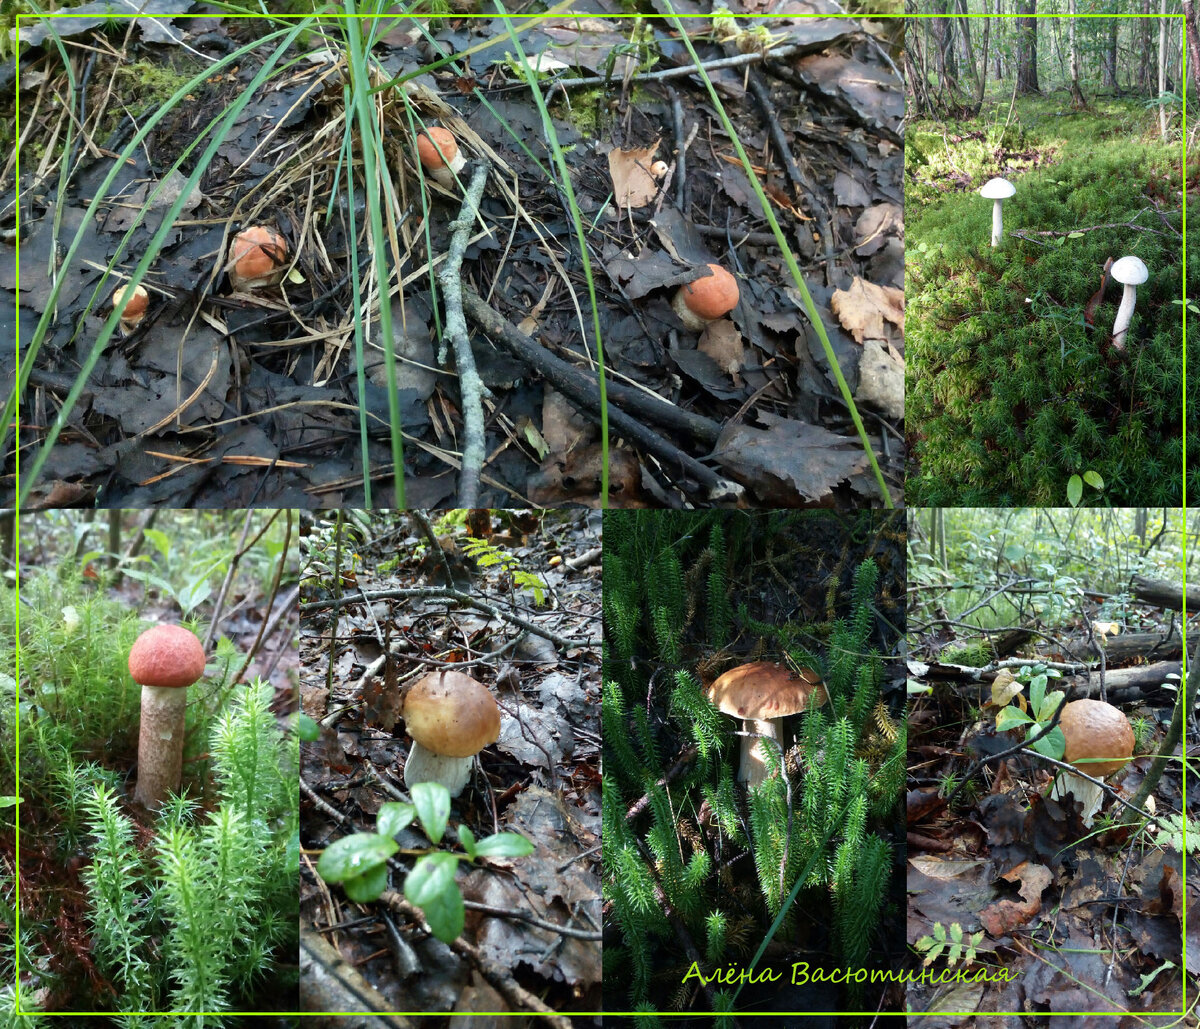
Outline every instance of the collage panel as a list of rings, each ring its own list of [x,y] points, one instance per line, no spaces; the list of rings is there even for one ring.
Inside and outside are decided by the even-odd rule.
[[[5,561],[0,647],[15,658],[14,675],[0,674],[0,754],[4,754],[0,801],[0,1022],[6,1026],[245,1026],[263,1023],[234,1015],[118,1019],[114,1012],[268,1012],[297,1010],[298,739],[296,512],[109,511],[102,517],[83,511],[0,513],[0,549]],[[19,533],[19,566],[10,564]]]
[[[586,0],[522,8],[513,18],[491,0],[339,8],[302,1],[208,5],[156,0],[146,12],[38,18],[20,2],[0,14],[14,53],[0,80],[0,138],[21,118],[23,141],[0,165],[0,213],[7,227],[0,253],[0,326],[18,346],[0,349],[0,376],[12,382],[0,439],[0,498],[22,506],[469,508],[473,507],[892,506],[903,502],[903,94],[898,65],[904,21],[845,15],[838,0],[712,5]]]
[[[442,1024],[493,1024],[599,1025],[601,992],[600,835],[601,513],[473,510],[425,513],[344,511],[307,519],[302,538],[301,701],[307,720],[301,751],[301,1011],[430,1013]]]
[[[906,756],[904,640],[905,518],[899,513],[725,512],[609,512],[604,519],[605,683],[603,701],[604,794],[605,1010],[638,1014],[637,1020],[606,1015],[606,1025],[722,1025],[717,1016],[775,1015],[786,1024],[834,1024],[837,1013],[903,1013],[905,989],[890,974],[905,967],[905,845],[901,804]]]
[[[1042,1019],[1074,1013],[1094,1024],[1174,1025],[1195,999],[1190,974],[1197,940],[1195,841],[1200,839],[1200,790],[1187,760],[1200,746],[1194,716],[1200,654],[1195,632],[1185,638],[1182,612],[1200,609],[1200,594],[1183,580],[1200,534],[1200,515],[1175,509],[911,509],[908,514],[908,942],[929,975],[908,988],[911,1026],[1023,1025],[1030,1011]]]
[[[1200,312],[1193,299],[1200,276],[1200,240],[1191,229],[1191,255],[1184,266],[1184,199],[1200,211],[1200,166],[1184,150],[1195,152],[1197,68],[1183,78],[1185,48],[1197,40],[1195,19],[1180,18],[1178,4],[1152,5],[1125,4],[1120,16],[1067,17],[1083,3],[958,4],[965,16],[911,19],[905,41],[909,115],[905,144],[908,243],[906,252],[907,394],[912,449],[906,479],[908,503],[914,507],[1183,505],[1183,442],[1200,454],[1196,418],[1184,427],[1184,320]],[[945,16],[948,4],[917,0],[912,13]],[[1191,367],[1200,367],[1200,331],[1192,331]],[[1193,410],[1200,402],[1194,373],[1189,391]]]

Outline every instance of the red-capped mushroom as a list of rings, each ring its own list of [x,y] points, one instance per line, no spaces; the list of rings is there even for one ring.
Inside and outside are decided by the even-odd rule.
[[[736,307],[739,299],[739,291],[735,277],[719,265],[711,262],[708,266],[712,274],[697,279],[680,287],[672,301],[672,308],[686,327],[693,332],[701,332],[710,323],[725,316]]]
[[[461,152],[452,133],[441,127],[430,127],[417,137],[417,148],[420,161],[428,174],[441,185],[448,190],[453,188],[455,176],[465,165],[465,158]]]
[[[119,325],[123,333],[129,334],[138,326],[144,317],[149,307],[149,295],[145,288],[139,284],[134,289],[120,316]],[[123,286],[115,290],[112,297],[113,308],[118,308],[125,299],[129,286]]]
[[[191,632],[181,626],[162,624],[147,630],[138,637],[130,651],[128,662],[131,676],[142,688],[137,784],[133,799],[151,810],[159,808],[169,793],[179,789],[181,779],[186,707],[186,688],[204,676],[205,656],[200,640]]]
[[[276,285],[282,280],[288,261],[288,248],[284,237],[276,230],[268,226],[256,225],[244,229],[235,236],[231,247],[228,268],[231,283],[235,290],[248,290]]]

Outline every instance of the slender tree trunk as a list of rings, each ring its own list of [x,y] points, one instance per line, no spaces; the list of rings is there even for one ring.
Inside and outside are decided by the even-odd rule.
[[[1109,21],[1109,45],[1106,53],[1105,68],[1105,84],[1115,91],[1118,89],[1117,58],[1118,52],[1118,33],[1119,21],[1114,18]]]
[[[1018,24],[1017,92],[1022,95],[1040,92],[1037,73],[1037,29],[1036,8],[1037,0],[1024,0],[1021,4],[1021,15]]]
[[[1197,18],[1193,0],[1182,0],[1187,48],[1187,58],[1188,68],[1192,82],[1200,89],[1200,28],[1197,23]]]
[[[1166,74],[1167,60],[1167,0],[1160,0],[1159,44],[1158,63],[1158,79],[1160,99],[1159,108],[1159,117],[1160,133],[1163,143],[1167,143],[1168,120],[1166,106],[1161,100],[1162,96],[1167,90]]]
[[[1149,95],[1151,90],[1151,27],[1152,21],[1149,16],[1151,12],[1151,0],[1142,0],[1141,7],[1141,13],[1145,16],[1138,23],[1138,51],[1137,90],[1140,95],[1145,96]]]
[[[985,0],[984,11],[985,15],[982,48],[982,54],[974,114],[978,114],[983,102],[986,89],[986,83],[988,75],[989,46],[991,17],[990,0]]]
[[[1086,101],[1082,93],[1079,81],[1079,54],[1076,30],[1076,22],[1077,0],[1069,0],[1068,37],[1070,69],[1070,89],[1073,108],[1078,110],[1086,107]]]

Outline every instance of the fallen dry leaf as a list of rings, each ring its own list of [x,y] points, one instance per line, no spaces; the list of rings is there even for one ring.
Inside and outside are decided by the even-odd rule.
[[[902,358],[890,351],[880,339],[865,339],[859,369],[859,385],[855,395],[855,399],[873,407],[892,419],[904,418],[905,386],[905,366]]]
[[[904,325],[904,294],[902,290],[892,287],[879,286],[855,276],[849,290],[838,290],[833,293],[830,306],[843,326],[860,344],[865,339],[887,339],[885,321],[893,322],[902,332]]]
[[[659,145],[658,139],[651,146],[641,149],[623,149],[615,148],[609,152],[609,169],[614,191],[614,200],[619,208],[640,208],[650,203],[657,194],[658,184],[649,170]]]
[[[881,203],[868,208],[859,217],[855,226],[855,236],[860,242],[855,251],[859,256],[868,256],[875,253],[885,245],[887,235],[892,232],[903,233],[903,210],[899,205],[888,203]]]
[[[839,483],[862,470],[868,464],[858,439],[839,436],[820,427],[763,413],[761,417],[769,426],[765,430],[738,424],[722,433],[714,452],[725,472],[754,491],[760,500],[775,506],[788,507],[818,503],[825,499]]]
[[[721,370],[733,377],[735,384],[741,385],[740,373],[745,361],[745,350],[741,336],[733,322],[728,319],[718,319],[707,326],[700,338],[697,349],[711,357]]]

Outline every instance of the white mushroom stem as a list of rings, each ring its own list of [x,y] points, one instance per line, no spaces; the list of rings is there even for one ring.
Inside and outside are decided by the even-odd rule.
[[[185,730],[186,689],[143,685],[142,690],[137,782],[134,797],[138,803],[151,810],[157,810],[172,792],[180,788]]]
[[[992,225],[991,246],[995,247],[999,246],[1003,236],[1002,223],[1002,214],[1003,198],[996,198],[993,203],[993,214]]]
[[[1075,798],[1082,806],[1081,818],[1084,826],[1090,828],[1103,800],[1103,791],[1100,785],[1071,772],[1064,771],[1056,778],[1050,794],[1052,799],[1063,799],[1069,794],[1073,794]]]
[[[453,757],[439,755],[414,741],[405,763],[403,776],[406,786],[411,790],[412,786],[419,782],[440,782],[449,792],[451,797],[459,796],[469,780],[474,757]]]
[[[1136,285],[1132,283],[1125,283],[1123,289],[1123,293],[1114,324],[1113,333],[1114,346],[1119,350],[1124,350],[1124,338],[1130,326],[1136,302]]]
[[[765,781],[773,771],[778,770],[778,759],[775,755],[768,756],[764,747],[764,738],[772,740],[782,749],[783,727],[782,718],[767,720],[746,720],[743,725],[743,734],[741,738],[741,752],[738,779],[747,783],[748,787],[756,787]]]

